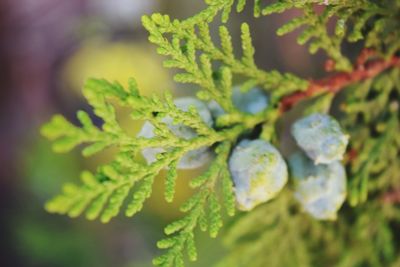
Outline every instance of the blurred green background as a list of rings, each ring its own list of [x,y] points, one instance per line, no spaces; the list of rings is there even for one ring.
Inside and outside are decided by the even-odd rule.
[[[91,111],[82,96],[80,89],[85,79],[91,77],[104,78],[126,84],[129,77],[136,77],[142,93],[147,94],[170,90],[176,95],[192,95],[191,87],[173,84],[170,72],[162,68],[162,60],[155,52],[155,48],[146,41],[147,35],[140,23],[140,15],[158,12],[170,14],[174,18],[186,18],[204,8],[203,1],[191,0],[1,0],[0,5],[0,110],[0,209],[0,235],[1,241],[0,266],[85,267],[97,266],[134,267],[151,266],[151,260],[158,252],[154,243],[163,236],[163,226],[180,215],[176,208],[190,193],[185,180],[195,175],[196,171],[182,172],[179,180],[177,200],[172,204],[167,204],[162,196],[163,184],[161,179],[156,183],[153,196],[147,203],[143,212],[132,219],[121,216],[104,225],[98,222],[88,222],[84,218],[72,219],[61,216],[47,214],[43,208],[45,201],[58,192],[64,181],[78,181],[80,171],[84,169],[94,169],[97,164],[107,161],[112,154],[112,150],[91,158],[83,158],[78,152],[63,155],[52,153],[49,142],[40,136],[39,127],[55,113],[61,113],[75,123],[75,112],[79,109]],[[320,53],[311,57],[306,50],[295,43],[295,33],[278,39],[274,33],[278,26],[296,14],[290,13],[254,20],[250,6],[244,13],[234,15],[229,26],[237,42],[240,22],[246,21],[250,22],[256,50],[256,61],[261,68],[293,72],[304,77],[317,77],[322,73],[323,57]],[[200,234],[199,247],[200,260],[190,266],[208,266],[224,252],[219,240],[211,240],[204,234]],[[141,125],[133,125],[121,109],[121,123],[134,134]]]

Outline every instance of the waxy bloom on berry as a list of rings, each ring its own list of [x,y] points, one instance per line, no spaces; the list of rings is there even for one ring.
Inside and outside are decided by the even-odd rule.
[[[234,106],[239,110],[243,112],[252,114],[256,114],[266,109],[268,105],[268,97],[262,89],[255,87],[245,92],[241,91],[239,86],[235,86],[232,90],[232,96],[231,98]],[[225,114],[225,112],[219,104],[213,100],[208,104],[210,110],[212,114],[215,118]]]
[[[235,191],[238,208],[242,210],[250,210],[259,204],[268,201],[277,195],[282,189],[286,183],[288,178],[287,166],[279,151],[267,141],[259,139],[257,140],[243,140],[235,147],[229,160],[229,167],[235,186]]]
[[[319,113],[315,113],[299,120],[293,124],[291,132],[300,148],[313,160],[315,164],[324,163],[330,163],[343,158],[348,142],[349,136],[344,133],[343,132],[339,124],[335,119],[328,115]]]
[[[289,160],[289,165],[291,176],[294,180],[295,196],[305,211],[317,219],[324,220],[335,220],[337,216],[337,212],[344,202],[346,195],[346,175],[345,170],[341,162],[335,161],[329,164],[320,164],[316,165],[306,156],[303,153],[299,152],[292,155]]]

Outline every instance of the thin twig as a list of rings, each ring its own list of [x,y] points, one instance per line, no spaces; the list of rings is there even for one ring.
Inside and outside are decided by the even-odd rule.
[[[323,91],[328,91],[333,93],[337,93],[348,85],[374,77],[391,67],[400,67],[400,58],[395,56],[388,60],[381,59],[369,60],[376,55],[373,50],[368,49],[364,49],[357,58],[353,71],[349,72],[340,72],[318,80],[310,80],[308,88],[304,91],[297,91],[283,98],[280,103],[280,108],[281,112],[285,112],[289,110],[300,101],[315,95],[316,94]],[[328,67],[331,68],[333,63],[329,61]]]
[[[382,202],[386,204],[393,204],[400,203],[400,188],[398,189],[384,193],[384,195],[382,197]]]

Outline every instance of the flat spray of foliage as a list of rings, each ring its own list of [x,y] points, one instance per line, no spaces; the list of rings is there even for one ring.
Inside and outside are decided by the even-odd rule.
[[[291,196],[290,188],[284,189],[276,199],[245,214],[236,215],[230,227],[226,229],[225,242],[229,249],[216,266],[389,266],[400,267],[400,245],[398,241],[400,229],[400,202],[399,118],[400,74],[398,53],[400,48],[400,0],[324,0],[298,0],[262,1],[206,0],[207,7],[196,15],[184,20],[171,19],[168,15],[155,14],[143,17],[143,24],[149,33],[149,41],[156,45],[158,53],[166,57],[164,67],[180,70],[174,77],[176,82],[198,85],[197,97],[204,101],[215,100],[225,111],[212,128],[204,123],[195,108],[185,112],[175,106],[171,95],[145,97],[141,95],[134,80],[125,89],[117,83],[92,79],[85,84],[83,92],[94,112],[104,122],[100,128],[95,126],[88,114],[80,110],[77,115],[82,126],[75,126],[58,114],[42,130],[43,135],[54,140],[54,151],[66,152],[78,146],[83,148],[83,155],[90,156],[108,147],[116,147],[118,151],[112,161],[99,167],[95,173],[83,172],[81,185],[66,184],[61,194],[48,202],[45,207],[49,212],[64,214],[74,217],[84,214],[90,220],[99,219],[105,223],[123,211],[128,217],[140,212],[146,199],[150,197],[155,176],[163,169],[167,170],[165,181],[165,201],[173,202],[177,177],[177,162],[187,151],[210,146],[216,154],[204,173],[190,180],[190,186],[196,190],[181,208],[185,215],[165,228],[166,238],[156,244],[165,253],[154,259],[153,264],[161,266],[184,266],[184,261],[197,259],[195,236],[197,228],[209,232],[210,237],[216,237],[223,224],[224,214],[235,216],[235,200],[233,184],[227,164],[229,156],[238,139],[260,126],[260,137],[279,147],[279,137],[276,131],[276,124],[283,115],[300,101],[308,99],[310,104],[303,114],[316,110],[328,110],[336,98],[340,109],[338,120],[350,136],[350,143],[345,161],[349,184],[347,202],[340,212],[336,222],[320,222],[301,212]],[[302,13],[279,28],[276,34],[283,35],[299,28],[298,44],[308,43],[310,54],[322,49],[329,58],[327,70],[335,72],[320,80],[305,80],[293,74],[262,70],[256,66],[249,24],[241,24],[241,51],[234,51],[230,33],[225,24],[234,11],[240,12],[247,6],[253,5],[255,18],[298,8]],[[254,115],[241,112],[231,103],[232,79],[238,77],[244,81],[242,90],[258,86],[271,96],[266,111]],[[150,139],[130,136],[119,126],[115,105],[130,109],[133,121],[149,120],[155,127],[155,136]],[[176,136],[162,120],[167,115],[176,121],[197,131],[197,136],[189,140]],[[158,155],[156,163],[147,164],[135,160],[142,149],[149,147],[164,147],[165,152]],[[356,42],[360,56],[356,59],[347,57],[342,51],[343,44],[350,46]],[[211,38],[209,26],[211,22],[219,23],[219,38]],[[332,98],[340,92],[340,97]],[[333,26],[333,32],[327,29]]]

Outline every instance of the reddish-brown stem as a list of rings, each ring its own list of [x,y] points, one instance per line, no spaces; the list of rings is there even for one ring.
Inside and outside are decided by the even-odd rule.
[[[397,190],[386,192],[382,197],[382,202],[387,204],[391,204],[400,203],[400,189],[397,189]]]
[[[400,67],[400,58],[395,56],[388,60],[380,59],[369,60],[375,55],[374,51],[368,49],[364,49],[357,58],[355,65],[352,71],[348,72],[339,72],[324,78],[317,80],[310,80],[308,87],[305,91],[298,91],[284,97],[283,98],[280,103],[280,108],[281,112],[285,112],[289,110],[300,101],[315,95],[320,92],[324,91],[336,93],[351,84],[371,78],[376,76],[385,70],[391,67]],[[333,63],[329,62],[328,67]]]
[[[354,160],[356,157],[357,159],[358,153],[358,152],[355,148],[351,148],[347,153],[347,160],[350,162]]]

